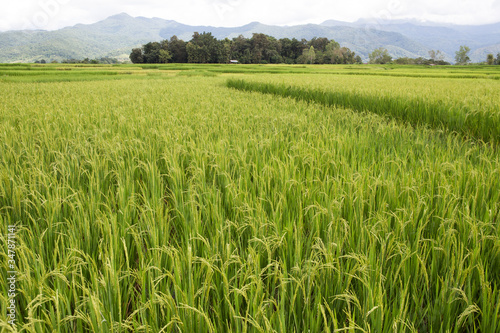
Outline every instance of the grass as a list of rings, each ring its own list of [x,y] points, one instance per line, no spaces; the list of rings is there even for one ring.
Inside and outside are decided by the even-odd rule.
[[[445,129],[493,143],[500,141],[500,114],[498,110],[471,108],[461,103],[455,103],[451,106],[441,102],[433,102],[424,97],[418,96],[400,96],[376,94],[370,95],[361,94],[356,92],[334,91],[323,89],[313,89],[284,84],[278,84],[246,81],[241,79],[231,79],[226,82],[228,87],[246,91],[257,91],[263,93],[278,95],[285,97],[290,97],[301,100],[320,103],[329,106],[337,106],[362,111],[372,112],[381,115],[387,115],[417,125],[427,125],[439,129]]]
[[[73,75],[77,75],[84,71],[130,72],[141,75],[145,72],[155,71],[165,74],[178,71],[207,72],[218,74],[268,74],[279,75],[300,74],[307,78],[324,75],[331,77],[339,75],[352,76],[356,78],[374,77],[403,78],[428,78],[486,80],[500,80],[500,75],[497,66],[433,66],[385,65],[294,65],[274,64],[270,65],[224,64],[196,64],[187,63],[183,64],[139,64],[135,65],[77,64],[0,64],[0,81],[4,75],[8,75],[7,71],[21,71],[26,75],[35,74],[40,71],[45,73],[53,71],[71,71]]]
[[[92,81],[64,82],[0,82],[0,211],[3,245],[9,224],[17,224],[18,310],[17,332],[344,332],[497,332],[500,325],[500,158],[494,146],[428,126],[415,126],[370,112],[256,92],[226,88],[227,75],[206,76],[202,65],[194,75],[174,76],[179,72],[117,66],[112,71],[131,71],[131,75],[94,75]],[[327,92],[334,80],[342,87],[357,78],[353,76],[293,74],[246,74],[245,81],[273,83],[288,80],[300,88],[312,81]],[[420,87],[422,93],[434,79],[409,78],[398,82],[392,96],[402,96]],[[6,324],[7,284],[6,275],[0,275],[1,324],[5,332],[12,331]],[[481,86],[470,95],[488,105],[496,103]],[[444,79],[447,84],[468,87],[474,80]],[[368,85],[348,86],[362,96],[372,90]],[[473,103],[458,93],[452,96],[456,105]],[[0,248],[2,268],[7,269],[7,247]],[[383,83],[398,79],[375,76],[369,84]],[[439,100],[438,92],[424,101],[432,104]]]

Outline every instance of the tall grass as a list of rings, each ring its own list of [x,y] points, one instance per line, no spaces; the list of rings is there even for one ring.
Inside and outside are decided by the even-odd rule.
[[[387,95],[365,95],[350,91],[334,91],[323,89],[309,89],[286,84],[279,84],[247,81],[243,79],[230,79],[226,82],[228,87],[246,91],[252,91],[289,97],[310,102],[315,102],[330,106],[338,106],[365,112],[371,112],[381,115],[386,115],[418,125],[428,125],[437,129],[446,129],[486,141],[499,142],[500,138],[500,112],[493,112],[489,110],[471,109],[465,105],[448,105],[427,100],[423,97],[415,97]]]
[[[489,81],[499,81],[500,74],[498,66],[442,66],[432,67],[428,66],[390,65],[294,65],[275,64],[259,65],[240,64],[236,65],[230,64],[194,64],[190,63],[174,64],[116,64],[112,65],[102,64],[0,64],[1,77],[8,71],[16,71],[21,72],[25,75],[41,75],[34,72],[45,73],[51,75],[56,71],[71,71],[74,75],[82,71],[132,72],[140,75],[146,72],[154,71],[164,73],[183,71],[201,71],[219,74],[256,74],[263,75],[268,74],[277,75],[302,74],[307,80],[312,77],[326,75],[331,78],[338,75],[349,76],[366,80],[374,78],[402,79],[406,78],[439,79],[452,79],[461,80],[466,79],[472,83],[479,79]]]
[[[497,332],[500,318],[500,243],[499,239],[500,185],[500,157],[490,146],[431,129],[416,128],[367,113],[362,113],[258,93],[227,89],[222,77],[176,77],[166,80],[133,80],[54,83],[0,83],[0,216],[2,220],[0,237],[6,239],[6,224],[18,225],[19,315],[18,332],[329,332],[333,331],[388,332]],[[0,275],[1,319],[6,333],[6,279]],[[2,268],[6,268],[6,246],[0,249]]]

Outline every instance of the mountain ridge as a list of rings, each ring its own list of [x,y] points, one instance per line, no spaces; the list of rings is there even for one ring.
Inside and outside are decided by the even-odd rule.
[[[126,13],[119,13],[93,24],[78,24],[52,31],[38,30],[23,30],[0,32],[0,62],[32,62],[43,59],[53,60],[113,57],[125,60],[132,49],[145,43],[169,38],[174,35],[181,39],[188,41],[194,32],[210,32],[219,39],[236,37],[241,34],[246,37],[251,37],[253,33],[262,33],[278,38],[310,39],[314,37],[325,37],[332,39],[349,48],[366,60],[370,52],[379,47],[386,47],[393,57],[428,57],[428,50],[439,49],[444,52],[445,60],[453,61],[454,53],[462,44],[471,47],[471,59],[475,62],[484,61],[487,53],[494,53],[500,50],[500,23],[489,24],[477,26],[453,25],[437,25],[431,22],[419,24],[415,21],[378,21],[372,25],[368,19],[351,22],[328,20],[320,24],[308,24],[288,26],[265,25],[259,22],[253,22],[237,27],[192,26],[161,18],[133,17]]]

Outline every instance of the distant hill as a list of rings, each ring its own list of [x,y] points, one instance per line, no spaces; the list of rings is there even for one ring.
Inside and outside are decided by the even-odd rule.
[[[326,37],[334,40],[354,51],[366,60],[370,52],[379,47],[386,47],[393,57],[428,57],[428,50],[439,49],[445,52],[447,60],[452,61],[455,52],[462,44],[470,47],[473,61],[484,61],[487,53],[499,53],[500,37],[500,23],[491,25],[477,26],[441,26],[411,22],[403,22],[387,21],[374,25],[365,20],[352,23],[336,21],[327,21],[319,25],[313,24],[290,26],[272,26],[255,22],[239,27],[227,28],[204,26],[191,26],[182,24],[175,21],[156,18],[132,17],[128,14],[122,13],[93,24],[79,24],[54,31],[30,30],[1,32],[0,37],[0,62],[32,62],[43,59],[53,60],[113,57],[123,60],[127,59],[131,49],[150,41],[158,41],[176,35],[181,39],[190,40],[194,32],[210,32],[219,39],[236,37],[241,34],[249,38],[254,33],[262,33],[280,38],[310,39],[314,37]]]
[[[455,52],[459,49],[461,45],[467,45],[471,50],[471,61],[476,62],[485,61],[487,53],[492,53],[496,56],[499,51],[498,44],[500,44],[500,23],[475,26],[449,25],[440,25],[432,22],[424,23],[413,21],[385,21],[371,22],[367,20],[362,20],[352,23],[348,23],[330,20],[322,23],[321,25],[330,27],[347,26],[357,28],[367,28],[390,32],[398,33],[433,50],[440,50],[446,54],[446,60],[450,61],[454,61]]]
[[[35,31],[25,30],[0,33],[0,62],[31,62],[43,59],[59,60],[71,58],[80,59],[108,56],[117,57],[127,57],[130,52],[131,48],[153,40],[161,40],[159,32],[170,22],[162,19],[134,18],[126,14],[119,14],[93,24],[85,25],[81,24],[53,31]]]

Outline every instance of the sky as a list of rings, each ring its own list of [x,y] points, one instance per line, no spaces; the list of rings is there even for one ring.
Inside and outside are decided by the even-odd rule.
[[[500,22],[500,0],[345,0],[341,1],[323,0],[179,0],[65,0],[17,0],[3,2],[0,14],[0,31],[30,29],[53,30],[80,23],[87,24],[94,23],[116,14],[124,12],[132,16],[157,17],[191,25],[206,25],[222,27],[240,26],[255,21],[270,25],[292,25],[312,23],[317,24],[330,19],[353,22],[361,18],[374,22],[380,19],[415,19],[419,21],[460,24],[483,24]]]

